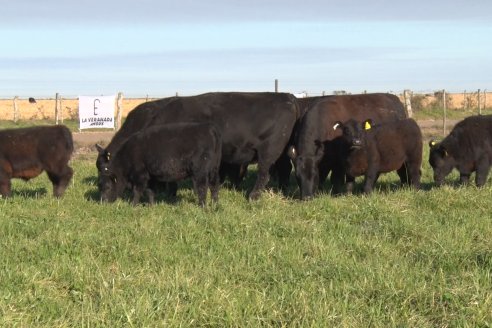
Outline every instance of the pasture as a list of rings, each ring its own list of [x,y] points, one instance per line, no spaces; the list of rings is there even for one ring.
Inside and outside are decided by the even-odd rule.
[[[254,166],[250,171],[242,190],[221,189],[218,206],[201,209],[188,183],[181,184],[176,202],[171,202],[162,195],[155,206],[131,206],[127,199],[111,204],[100,204],[96,181],[95,153],[75,156],[71,164],[76,173],[63,199],[51,197],[51,185],[45,174],[27,183],[14,179],[12,198],[0,200],[0,237],[2,253],[0,257],[0,326],[90,327],[221,326],[256,327],[260,326],[367,327],[490,327],[492,323],[492,183],[490,179],[484,188],[458,186],[456,172],[449,177],[444,188],[433,188],[431,169],[427,161],[429,149],[424,146],[423,190],[400,189],[396,173],[382,175],[373,194],[333,197],[325,193],[308,202],[298,202],[296,182],[291,178],[290,198],[269,190],[256,202],[247,202],[245,195],[254,182]]]

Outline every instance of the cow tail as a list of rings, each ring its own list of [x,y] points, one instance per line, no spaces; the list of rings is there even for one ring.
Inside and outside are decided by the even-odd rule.
[[[219,155],[218,161],[218,165],[220,165],[221,160],[222,156],[222,144],[223,144],[222,140],[222,136],[220,132],[216,126],[214,124],[212,129],[214,136],[216,144],[215,145],[215,153]]]

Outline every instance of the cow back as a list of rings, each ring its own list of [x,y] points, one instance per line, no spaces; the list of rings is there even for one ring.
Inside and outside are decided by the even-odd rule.
[[[472,116],[464,119],[456,124],[450,133],[440,144],[459,162],[474,161],[486,153],[492,160],[492,115],[482,115],[480,116]]]

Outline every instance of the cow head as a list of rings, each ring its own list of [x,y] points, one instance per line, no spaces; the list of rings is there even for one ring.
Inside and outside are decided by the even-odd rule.
[[[294,166],[295,170],[296,179],[298,183],[300,191],[300,196],[301,200],[306,200],[312,197],[316,192],[318,187],[319,181],[319,174],[318,165],[319,159],[317,154],[323,150],[321,150],[322,146],[320,142],[316,144],[316,150],[313,156],[299,155],[297,149],[293,146],[289,147],[288,151],[288,155],[292,161]]]
[[[119,194],[119,186],[118,179],[116,174],[112,173],[108,167],[105,167],[101,173],[100,172],[98,186],[100,193],[102,201],[107,202],[114,202],[117,198]]]
[[[335,123],[333,127],[334,130],[340,129],[342,132],[342,137],[346,144],[347,143],[350,148],[361,148],[364,144],[364,136],[366,131],[372,129],[372,122],[370,119],[365,121],[362,123],[353,119],[351,119],[345,123],[339,122]]]
[[[98,173],[101,174],[103,173],[104,169],[109,167],[109,163],[112,156],[111,153],[101,146],[101,145],[97,144],[95,146],[98,152],[98,156],[96,162],[96,166],[98,170]]]
[[[434,173],[434,179],[435,183],[439,186],[443,184],[445,178],[453,169],[455,165],[455,160],[453,156],[449,154],[449,153],[445,146],[433,140],[429,142],[430,151],[429,156],[429,163],[433,169]]]

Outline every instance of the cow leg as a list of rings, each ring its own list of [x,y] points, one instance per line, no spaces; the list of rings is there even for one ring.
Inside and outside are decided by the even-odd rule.
[[[192,179],[194,187],[194,190],[198,197],[198,202],[201,207],[205,207],[206,203],[206,197],[208,189],[208,184],[209,184],[207,175],[204,176],[200,175],[201,176],[193,177],[193,179]]]
[[[135,206],[139,203],[141,198],[144,193],[148,193],[147,189],[148,190],[152,189],[149,186],[149,182],[151,178],[149,174],[145,173],[133,172],[131,179],[132,183],[132,190],[133,194],[132,205]]]
[[[332,193],[336,195],[342,193],[342,189],[345,182],[345,175],[344,170],[340,167],[337,166],[333,168],[331,175],[331,179],[330,179],[332,186]]]
[[[11,182],[9,178],[5,178],[3,177],[1,178],[0,179],[0,193],[3,198],[6,198],[11,196]]]
[[[259,160],[258,163],[258,170],[257,177],[255,185],[251,191],[249,195],[249,199],[252,200],[257,200],[260,196],[261,191],[265,188],[269,180],[269,166],[267,165],[261,165]]]
[[[410,182],[409,180],[409,176],[406,163],[405,163],[397,170],[398,176],[399,174],[400,180],[402,185],[411,183]]]
[[[211,194],[212,202],[217,203],[218,203],[218,196],[220,185],[220,178],[217,169],[210,174],[209,181],[209,187]]]
[[[352,194],[353,193],[353,189],[355,180],[355,178],[349,175],[346,175],[346,191],[348,194]]]
[[[406,168],[408,183],[412,185],[415,189],[420,189],[421,169],[420,171],[421,163],[405,163],[404,165]]]
[[[132,205],[135,206],[140,202],[140,199],[142,194],[144,190],[145,189],[141,187],[143,186],[133,185],[132,190],[133,197],[132,200]]]
[[[368,169],[365,176],[364,189],[364,193],[368,193],[367,194],[371,193],[377,180],[379,176],[378,172],[373,169]]]
[[[460,184],[465,185],[467,185],[469,183],[469,179],[471,174],[468,172],[460,172]]]
[[[318,168],[319,170],[319,179],[318,188],[319,190],[323,190],[323,185],[327,178],[329,173],[330,173],[330,169],[327,165],[323,165],[321,162]]]
[[[480,187],[484,185],[487,179],[490,169],[490,164],[488,160],[484,159],[480,160],[477,166],[475,177],[477,187]]]
[[[148,201],[150,205],[154,205],[155,201],[155,195],[154,191],[150,188],[146,188],[145,193],[146,191],[146,195],[148,199]]]
[[[46,172],[49,178],[53,185],[53,195],[56,197],[61,197],[66,189],[73,175],[73,170],[70,166],[66,166],[61,169],[59,173],[50,172]]]

